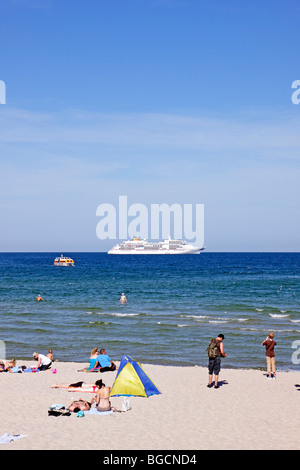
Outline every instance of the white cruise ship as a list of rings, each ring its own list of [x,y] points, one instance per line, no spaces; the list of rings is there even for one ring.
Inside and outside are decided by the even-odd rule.
[[[168,254],[199,254],[204,248],[196,247],[182,240],[174,240],[170,239],[159,242],[149,242],[146,240],[142,240],[138,238],[134,238],[133,240],[128,240],[116,245],[110,250],[109,249],[108,254],[120,254],[125,255],[132,254],[136,255],[137,254],[145,255],[150,254],[157,254],[161,255]]]

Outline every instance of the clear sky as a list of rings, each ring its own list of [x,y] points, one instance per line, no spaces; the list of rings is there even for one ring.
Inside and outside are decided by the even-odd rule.
[[[98,240],[96,209],[102,203],[118,204],[119,195],[127,195],[129,204],[140,203],[148,207],[153,203],[205,204],[205,244],[208,251],[300,251],[300,229],[299,204],[300,106],[292,103],[292,82],[300,79],[300,4],[298,0],[98,0],[0,0],[0,79],[6,84],[6,104],[0,104],[0,251],[51,251],[65,253],[76,251],[106,251],[115,242]]]

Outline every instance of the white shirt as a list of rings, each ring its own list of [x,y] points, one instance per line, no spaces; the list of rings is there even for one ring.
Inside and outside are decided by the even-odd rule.
[[[38,354],[38,358],[42,360],[41,361],[40,365],[45,365],[45,366],[51,363],[51,360],[46,356],[42,354]]]

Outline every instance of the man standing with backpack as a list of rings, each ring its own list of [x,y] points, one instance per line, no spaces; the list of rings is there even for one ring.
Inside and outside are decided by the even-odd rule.
[[[207,350],[209,361],[208,367],[209,371],[209,381],[207,387],[211,388],[213,386],[212,382],[213,374],[215,375],[214,388],[219,388],[218,382],[218,378],[221,366],[221,357],[225,357],[228,355],[224,351],[224,349],[222,341],[224,340],[224,334],[219,334],[217,338],[211,340]]]

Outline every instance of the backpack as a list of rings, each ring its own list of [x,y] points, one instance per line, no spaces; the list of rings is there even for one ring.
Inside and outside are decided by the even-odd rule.
[[[211,339],[209,345],[206,350],[207,353],[209,358],[215,359],[218,355],[218,350],[217,343],[216,339]]]

